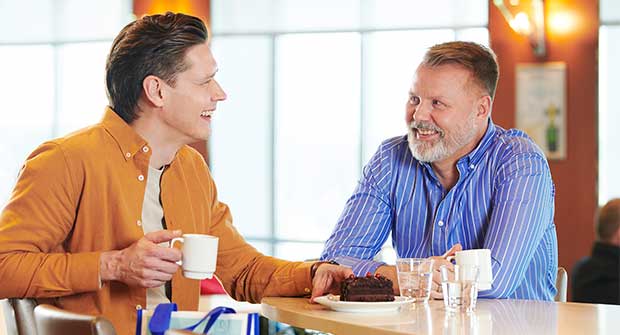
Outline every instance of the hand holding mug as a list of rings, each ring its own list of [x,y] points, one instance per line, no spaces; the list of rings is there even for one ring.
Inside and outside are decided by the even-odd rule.
[[[113,280],[122,282],[130,286],[138,286],[147,288],[158,287],[169,281],[177,270],[179,266],[176,262],[180,260],[182,256],[179,250],[158,246],[159,243],[167,242],[181,235],[181,231],[160,230],[146,234],[140,239],[125,249],[105,252],[100,255],[100,277],[102,281],[108,281]]]

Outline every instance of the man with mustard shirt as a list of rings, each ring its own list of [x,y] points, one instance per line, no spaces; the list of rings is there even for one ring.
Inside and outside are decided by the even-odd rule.
[[[203,157],[186,144],[207,139],[210,133],[210,123],[218,101],[226,100],[226,95],[215,79],[217,65],[210,51],[206,27],[200,19],[182,14],[147,15],[127,25],[114,40],[106,65],[106,81],[109,104],[101,122],[72,134],[42,144],[26,160],[12,195],[0,218],[0,298],[52,298],[44,301],[70,311],[105,316],[113,322],[119,334],[133,333],[136,321],[136,308],[153,308],[157,303],[175,301],[181,310],[194,310],[198,307],[199,281],[183,278],[176,263],[182,256],[179,250],[158,245],[186,233],[203,233],[219,237],[216,274],[229,294],[235,299],[257,302],[264,296],[299,296],[311,293],[313,298],[329,292],[337,292],[340,281],[351,273],[351,269],[321,262],[313,263],[289,262],[262,255],[246,242],[234,227],[228,207],[218,201],[216,188]]]

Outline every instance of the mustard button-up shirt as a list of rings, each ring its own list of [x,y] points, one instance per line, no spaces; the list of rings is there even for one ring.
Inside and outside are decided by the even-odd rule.
[[[51,298],[45,300],[69,311],[104,316],[111,320],[119,334],[131,334],[135,331],[136,306],[146,306],[146,289],[114,281],[99,285],[100,252],[126,248],[144,235],[140,222],[145,189],[145,180],[151,153],[143,139],[111,109],[107,108],[103,120],[99,123],[64,137],[44,143],[29,156],[22,169],[12,195],[0,217],[0,298],[19,297]],[[289,262],[262,255],[246,242],[233,225],[228,207],[217,199],[216,187],[203,157],[189,146],[183,146],[161,178],[161,198],[167,229],[181,229],[185,233],[203,233],[220,237],[216,275],[234,299],[258,302],[264,296],[303,296],[311,283],[309,263]],[[194,310],[198,307],[199,281],[186,279],[179,270],[172,279],[172,299],[183,310]]]

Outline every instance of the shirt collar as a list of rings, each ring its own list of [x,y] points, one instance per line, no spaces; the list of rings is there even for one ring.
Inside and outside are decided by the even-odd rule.
[[[496,131],[496,127],[490,117],[488,121],[488,126],[486,131],[479,143],[470,153],[464,156],[458,160],[457,164],[465,164],[468,166],[476,165],[481,159],[489,146],[492,144],[494,135]]]
[[[119,116],[109,107],[106,107],[104,116],[103,117],[101,123],[118,145],[119,149],[126,161],[128,160],[144,147],[148,143],[138,134]]]

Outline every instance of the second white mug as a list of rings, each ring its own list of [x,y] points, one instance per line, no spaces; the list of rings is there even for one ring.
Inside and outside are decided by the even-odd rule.
[[[490,249],[469,249],[469,250],[456,251],[454,258],[457,265],[478,265],[480,271],[478,289],[481,291],[491,289],[493,280],[491,257]]]

